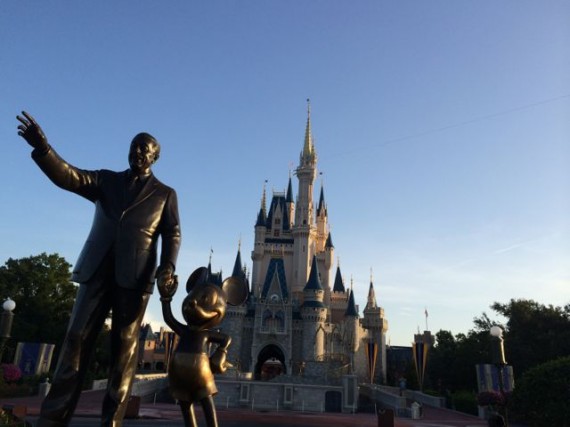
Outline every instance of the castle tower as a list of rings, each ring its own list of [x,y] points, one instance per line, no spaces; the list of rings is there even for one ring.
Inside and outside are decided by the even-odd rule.
[[[332,291],[330,295],[330,321],[333,323],[339,323],[343,320],[345,311],[346,311],[349,297],[349,294],[347,293],[341,273],[340,267],[340,263],[337,263],[337,266],[334,283]]]
[[[325,333],[324,326],[327,315],[327,308],[323,303],[324,291],[319,278],[319,271],[316,256],[313,259],[309,278],[303,291],[304,301],[301,308],[301,315],[303,323],[303,360],[308,361],[314,360],[319,356],[324,354],[325,344]]]
[[[267,221],[266,202],[266,189],[264,183],[260,208],[255,225],[254,248],[252,252],[252,258],[253,264],[252,268],[253,272],[252,283],[256,285],[252,291],[257,298],[259,295],[259,290],[258,288],[263,279],[261,276],[261,263],[262,263],[265,251],[265,236],[267,229],[266,225]]]
[[[327,307],[330,303],[331,291],[331,282],[330,275],[334,257],[334,246],[332,242],[332,237],[328,225],[328,214],[324,194],[324,189],[322,185],[321,186],[320,194],[316,217],[316,245],[315,243],[317,257],[321,274],[320,279],[325,291],[324,302]]]
[[[354,355],[359,347],[359,316],[354,297],[354,292],[351,288],[349,292],[349,299],[344,316],[345,346],[350,358],[352,372],[354,372]]]
[[[385,337],[388,329],[388,323],[384,315],[384,309],[377,304],[375,294],[372,275],[371,273],[369,292],[366,305],[363,312],[362,327],[367,330],[368,338],[368,342],[377,344],[379,358],[377,359],[375,373],[376,382],[386,383],[386,341]]]
[[[244,326],[244,320],[247,313],[247,305],[245,303],[239,306],[235,306],[227,305],[226,314],[222,324],[224,331],[234,338],[241,337]],[[243,359],[242,354],[242,345],[244,344],[242,339],[234,339],[228,350],[228,360],[235,364],[239,362]],[[245,273],[245,269],[242,264],[241,257],[241,241],[238,245],[238,249],[232,273],[233,276],[245,281],[247,284],[247,278]]]
[[[315,225],[313,209],[313,187],[316,174],[316,167],[317,157],[313,142],[311,130],[310,111],[310,104],[308,104],[308,115],[303,149],[300,155],[300,160],[299,165],[296,170],[296,174],[299,181],[299,187],[295,209],[295,220],[292,232],[294,240],[294,252],[293,267],[294,275],[292,283],[292,295],[293,299],[301,302],[303,295],[303,289],[307,281],[309,270],[309,263],[312,257],[315,253],[315,249],[314,245],[317,231]]]
[[[290,221],[289,227],[291,228],[293,226],[293,222],[295,217],[295,205],[293,197],[292,182],[290,174],[289,173],[289,178],[286,196],[286,205],[288,210],[288,214]]]

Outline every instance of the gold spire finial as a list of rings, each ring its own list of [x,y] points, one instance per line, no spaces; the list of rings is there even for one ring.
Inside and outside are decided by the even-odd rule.
[[[241,250],[241,239],[242,241],[241,232],[239,237],[238,244],[238,252],[242,251]]]
[[[266,185],[268,181],[269,180],[265,180],[264,182],[262,194],[261,205],[261,209],[264,211],[262,212],[266,212]]]
[[[307,102],[307,120],[305,136],[303,152],[303,157],[311,156],[313,153],[313,141],[311,129],[311,117],[310,100],[308,97]]]

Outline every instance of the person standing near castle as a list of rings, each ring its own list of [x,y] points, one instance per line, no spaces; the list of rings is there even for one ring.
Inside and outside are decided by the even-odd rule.
[[[111,363],[107,388],[102,407],[102,426],[121,427],[130,394],[137,362],[139,329],[156,279],[160,286],[173,281],[181,235],[176,192],[156,179],[150,168],[159,158],[160,146],[155,138],[146,133],[137,134],[131,142],[128,158],[130,168],[122,172],[103,170],[88,171],[76,168],[61,158],[50,145],[41,128],[27,112],[17,117],[20,123],[18,133],[33,148],[32,158],[51,181],[59,187],[82,196],[95,204],[95,214],[92,229],[73,269],[72,280],[80,284],[50,391],[42,405],[38,427],[56,427],[69,425],[81,392],[81,388],[96,339],[110,311],[112,312],[111,340]],[[157,243],[161,239],[160,263],[157,270]]]

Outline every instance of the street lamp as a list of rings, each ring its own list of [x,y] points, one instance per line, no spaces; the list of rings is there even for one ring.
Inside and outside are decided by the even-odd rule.
[[[504,368],[507,364],[505,357],[504,346],[503,331],[500,327],[495,325],[491,327],[490,332],[491,337],[492,335],[492,362],[496,365],[498,373],[498,380],[499,390],[502,398],[505,399],[504,388],[504,383],[503,372]],[[506,404],[506,399],[504,402],[505,423],[508,427],[508,418]]]
[[[10,336],[14,314],[11,312],[16,308],[16,303],[8,297],[4,302],[2,306],[3,311],[0,317],[0,363],[2,359],[5,344],[7,340]]]

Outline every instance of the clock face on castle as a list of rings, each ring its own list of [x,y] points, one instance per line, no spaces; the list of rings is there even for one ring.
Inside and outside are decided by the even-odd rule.
[[[280,301],[280,299],[278,295],[277,294],[273,294],[270,296],[270,300],[272,303],[276,303]]]

